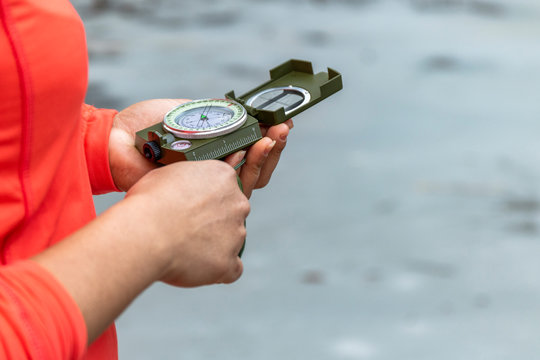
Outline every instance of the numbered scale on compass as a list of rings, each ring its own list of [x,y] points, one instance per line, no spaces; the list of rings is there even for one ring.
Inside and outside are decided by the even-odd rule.
[[[249,116],[245,108],[236,101],[227,99],[201,99],[185,103],[171,109],[164,117],[162,122],[139,132],[137,138],[138,144],[146,158],[152,161],[166,164],[177,161],[190,160],[196,161],[222,158],[240,149],[247,147],[262,138],[257,119]]]
[[[314,73],[310,61],[292,59],[270,70],[270,80],[237,97],[232,90],[225,95],[226,99],[208,99],[196,100],[176,106],[167,113],[162,121],[136,132],[135,147],[149,160],[162,166],[179,161],[201,161],[213,159],[223,159],[227,156],[252,145],[263,137],[259,125],[272,126],[285,122],[289,118],[295,116],[338,91],[342,88],[341,74],[329,67],[327,72]]]
[[[189,139],[201,139],[215,137],[229,133],[237,129],[243,125],[247,118],[246,110],[239,104],[233,101],[224,99],[203,99],[189,102],[181,105],[174,108],[165,115],[163,122],[164,129],[169,132],[180,138]]]

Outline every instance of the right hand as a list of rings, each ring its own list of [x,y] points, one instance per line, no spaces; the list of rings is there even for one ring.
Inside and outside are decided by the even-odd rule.
[[[150,241],[155,242],[158,256],[164,265],[161,280],[175,286],[190,287],[216,283],[231,283],[239,278],[243,270],[242,262],[238,255],[246,235],[245,220],[250,210],[249,202],[239,188],[235,172],[232,167],[221,161],[212,160],[197,162],[178,162],[150,171],[137,182],[127,193],[125,201],[134,201],[139,202],[136,206],[147,215],[147,222],[141,226],[148,235]]]

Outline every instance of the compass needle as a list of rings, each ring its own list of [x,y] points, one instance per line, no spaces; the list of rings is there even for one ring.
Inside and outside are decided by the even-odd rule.
[[[301,60],[289,60],[270,71],[270,80],[256,87],[240,97],[236,97],[233,90],[226,94],[227,99],[219,99],[211,98],[191,101],[174,107],[165,116],[162,122],[137,132],[136,147],[151,161],[163,164],[167,164],[178,161],[193,160],[221,159],[228,155],[252,145],[262,138],[260,124],[271,126],[282,123],[297,115],[343,88],[341,74],[328,67],[328,72],[314,73],[310,62]]]
[[[343,88],[341,74],[329,67],[327,72],[314,73],[311,62],[302,60],[292,59],[270,70],[270,80],[259,85],[245,94],[238,97],[231,91],[225,95],[228,99],[218,99],[212,98],[190,101],[174,107],[164,116],[163,121],[136,132],[136,147],[148,160],[158,164],[165,165],[180,161],[199,161],[215,159],[223,159],[227,156],[255,144],[262,139],[261,126],[272,126],[281,124],[337,92]],[[238,255],[242,256],[243,246]],[[238,185],[242,188],[239,176]]]
[[[201,139],[214,137],[226,134],[235,130],[239,127],[243,125],[247,118],[247,114],[244,108],[240,104],[224,99],[203,99],[189,102],[181,105],[171,110],[165,117],[163,122],[163,126],[165,130],[180,138],[191,139]]]

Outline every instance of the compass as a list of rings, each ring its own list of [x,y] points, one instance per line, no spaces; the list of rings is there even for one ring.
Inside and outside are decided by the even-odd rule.
[[[231,91],[225,94],[226,99],[201,99],[182,104],[171,109],[160,122],[136,132],[136,148],[149,160],[162,166],[179,161],[199,161],[224,158],[228,155],[250,146],[262,138],[260,125],[274,125],[279,124],[311,107],[342,89],[342,75],[329,67],[327,72],[314,73],[311,62],[292,59],[270,70],[270,80],[240,96]],[[242,256],[243,247],[238,256]],[[235,169],[242,166],[242,161]],[[239,177],[238,184],[242,188]]]
[[[201,99],[182,104],[172,109],[165,116],[163,122],[164,129],[177,137],[185,139],[198,139],[211,138],[229,133],[237,129],[244,124],[247,118],[246,109],[234,101],[225,99]]]
[[[270,79],[239,97],[232,90],[225,95],[225,99],[209,98],[191,101],[175,107],[166,113],[162,121],[137,132],[136,137],[136,147],[148,160],[163,165],[179,161],[197,161],[213,159],[222,159],[235,152],[248,147],[263,137],[259,125],[275,125],[297,115],[340,90],[342,86],[341,74],[330,68],[325,72],[314,73],[311,62],[292,59],[270,70]]]

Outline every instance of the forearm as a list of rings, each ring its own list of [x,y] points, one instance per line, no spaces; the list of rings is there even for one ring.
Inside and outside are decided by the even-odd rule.
[[[47,271],[33,261],[24,260],[0,267],[0,335],[0,359],[28,359],[32,358],[51,359],[78,359],[84,354],[87,343],[87,334],[86,325],[77,306],[61,284]]]
[[[53,247],[35,257],[34,260],[50,271],[68,291],[80,308],[87,326],[89,344],[107,328],[135,297],[153,282],[161,278],[166,267],[166,257],[160,251],[158,239],[152,239],[153,229],[147,227],[144,220],[144,215],[136,210],[141,208],[136,197],[126,199],[111,208],[88,225]]]
[[[89,342],[93,341],[125,308],[133,299],[154,281],[161,280],[175,286],[190,287],[218,283],[230,283],[239,278],[242,272],[242,261],[237,257],[245,238],[245,220],[249,212],[249,202],[239,189],[235,172],[231,166],[219,161],[204,161],[196,164],[188,162],[174,164],[151,171],[138,181],[128,192],[125,199],[115,205],[89,224],[61,242],[35,257],[34,260],[50,271],[72,297],[80,309],[86,324]]]

